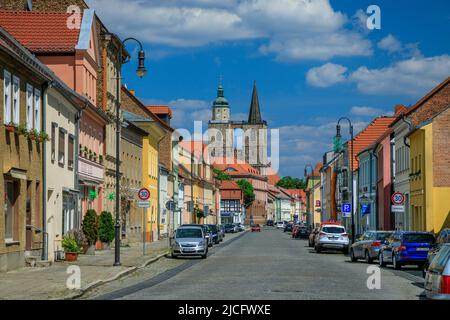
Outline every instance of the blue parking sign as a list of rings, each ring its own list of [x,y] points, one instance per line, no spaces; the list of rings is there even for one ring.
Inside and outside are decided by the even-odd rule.
[[[351,214],[352,210],[352,205],[349,203],[343,203],[342,206],[342,213],[345,213],[344,217],[345,216],[350,216],[346,214]]]

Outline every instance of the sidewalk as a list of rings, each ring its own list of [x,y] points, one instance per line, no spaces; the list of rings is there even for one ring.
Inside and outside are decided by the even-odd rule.
[[[87,289],[118,278],[136,270],[149,264],[163,256],[168,252],[168,241],[167,239],[147,244],[145,257],[143,254],[142,244],[138,244],[128,247],[121,247],[121,260],[122,266],[118,267],[113,267],[114,259],[114,247],[106,251],[96,251],[94,256],[79,255],[78,260],[72,263],[64,262],[55,262],[51,267],[43,268],[24,268],[4,273],[0,273],[0,300],[36,300],[59,299],[69,299],[78,296]],[[65,273],[69,265],[75,265],[80,267],[81,273],[81,290],[69,290],[66,286],[66,282],[70,274]]]

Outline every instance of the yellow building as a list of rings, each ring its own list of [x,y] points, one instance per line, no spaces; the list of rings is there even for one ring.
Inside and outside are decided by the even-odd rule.
[[[448,165],[450,158],[450,142],[449,138],[450,130],[450,108],[448,108],[433,118],[421,124],[413,131],[409,134],[410,144],[410,162],[411,170],[410,177],[411,205],[410,209],[411,215],[411,225],[413,231],[424,231],[438,233],[444,228],[450,227],[450,171]]]

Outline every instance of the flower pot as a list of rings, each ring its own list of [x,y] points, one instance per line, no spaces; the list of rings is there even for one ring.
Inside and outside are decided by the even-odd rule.
[[[77,261],[78,255],[78,253],[74,252],[66,252],[65,255],[65,260],[69,262]]]
[[[14,133],[12,132],[15,132],[15,128],[14,126],[6,125],[5,127],[6,131]]]

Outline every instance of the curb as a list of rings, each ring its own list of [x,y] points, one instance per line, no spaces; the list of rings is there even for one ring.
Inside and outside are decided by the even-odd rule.
[[[146,261],[142,264],[140,266],[136,266],[130,267],[120,272],[108,279],[98,280],[88,284],[85,288],[80,289],[80,291],[74,294],[62,298],[50,299],[53,300],[73,300],[81,297],[88,292],[93,289],[107,283],[115,281],[132,273],[136,271],[144,268],[159,260],[167,255],[169,251],[168,250]]]

